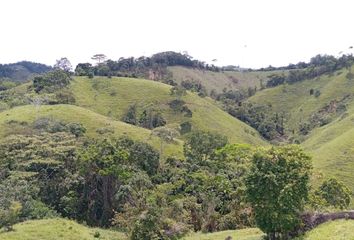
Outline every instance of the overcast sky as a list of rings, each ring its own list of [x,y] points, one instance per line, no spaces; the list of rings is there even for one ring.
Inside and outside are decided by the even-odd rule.
[[[53,65],[61,57],[68,57],[73,64],[90,61],[92,54],[103,53],[113,60],[123,57],[149,55],[153,53],[170,50],[179,52],[186,51],[195,58],[209,62],[213,59],[217,59],[217,65],[240,65],[244,67],[262,67],[270,65],[277,66],[304,61],[319,53],[337,55],[341,51],[348,51],[349,46],[354,45],[353,15],[354,1],[349,0],[207,0],[7,0],[0,0],[0,63],[7,63],[22,60],[29,60]]]

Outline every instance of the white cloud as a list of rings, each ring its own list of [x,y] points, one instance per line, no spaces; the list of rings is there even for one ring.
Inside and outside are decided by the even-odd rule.
[[[13,62],[25,59],[52,64],[60,57],[67,57],[74,63],[89,61],[91,56],[96,53],[103,53],[114,60],[120,57],[147,55],[166,50],[187,51],[196,58],[207,61],[216,58],[219,65],[234,64],[249,67],[258,67],[270,65],[279,66],[306,60],[318,53],[336,54],[354,44],[354,34],[351,17],[354,4],[349,0],[326,1],[296,0],[245,0],[241,1],[229,0],[149,0],[95,0],[1,0],[0,5],[1,36],[0,41],[0,63]]]

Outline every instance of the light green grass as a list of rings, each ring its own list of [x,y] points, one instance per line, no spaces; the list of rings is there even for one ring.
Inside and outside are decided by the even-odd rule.
[[[16,133],[21,133],[22,128],[27,129],[19,125],[8,124],[12,121],[20,122],[24,121],[30,124],[37,119],[45,117],[52,118],[68,122],[74,122],[83,124],[87,130],[87,136],[96,138],[102,136],[95,131],[101,128],[106,128],[114,130],[114,134],[111,135],[115,137],[127,136],[134,139],[146,142],[152,145],[157,149],[159,149],[160,141],[157,137],[151,136],[151,131],[147,129],[142,128],[127,124],[123,122],[113,120],[108,117],[99,114],[87,109],[71,105],[54,105],[48,106],[48,105],[37,107],[30,105],[17,107],[0,113],[0,136],[4,136]],[[176,143],[169,144],[165,144],[164,150],[167,155],[173,155],[182,156],[182,146],[184,144],[180,141],[176,141]]]
[[[225,112],[212,100],[208,98],[202,98],[193,93],[188,92],[187,95],[182,98],[193,113],[192,118],[185,117],[182,113],[175,113],[167,104],[175,98],[169,94],[171,86],[157,82],[142,79],[122,78],[110,78],[98,77],[93,79],[89,79],[85,77],[76,77],[72,83],[71,88],[75,96],[77,105],[120,121],[130,105],[136,104],[141,108],[152,106],[160,110],[167,121],[169,127],[177,128],[182,123],[186,121],[191,121],[193,129],[217,132],[228,137],[231,142],[246,143],[257,145],[265,145],[265,142],[254,129],[234,118]]]
[[[325,223],[310,231],[302,237],[297,239],[298,240],[354,240],[354,221],[352,220],[335,220],[337,221],[329,222]]]
[[[0,239],[3,240],[126,240],[127,238],[124,234],[119,232],[107,230],[96,228],[90,228],[79,224],[73,221],[57,218],[59,219],[36,220],[28,221],[14,225],[14,231],[0,233]],[[98,231],[100,236],[99,238],[95,238],[94,235]]]
[[[279,73],[284,71],[255,71],[251,72],[243,71],[245,72],[232,71],[216,72],[204,70],[200,70],[192,68],[188,68],[179,66],[174,66],[172,67],[168,67],[168,69],[172,74],[174,81],[180,83],[184,80],[193,80],[201,82],[206,89],[208,93],[213,89],[219,93],[221,93],[224,88],[235,90],[238,89],[247,89],[248,87],[260,89],[261,79],[265,85],[269,75],[275,73]]]
[[[226,237],[231,236],[233,240],[261,240],[263,235],[263,234],[259,229],[253,228],[248,228],[250,229],[234,230],[224,231],[212,233],[205,234],[203,233],[194,233],[182,239],[185,240],[225,240]]]

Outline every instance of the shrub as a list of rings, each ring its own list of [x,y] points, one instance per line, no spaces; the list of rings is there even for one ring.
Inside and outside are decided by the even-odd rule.
[[[191,132],[192,128],[192,126],[190,122],[184,122],[180,124],[180,133],[181,135]]]

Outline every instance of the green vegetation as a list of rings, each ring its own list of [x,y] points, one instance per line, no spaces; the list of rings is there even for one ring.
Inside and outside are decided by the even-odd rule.
[[[316,183],[320,183],[324,179],[331,176],[335,177],[342,181],[349,186],[352,192],[354,189],[353,180],[354,180],[352,172],[354,168],[352,161],[354,138],[354,132],[352,128],[354,112],[354,105],[352,92],[354,91],[354,81],[346,79],[346,76],[349,70],[343,69],[343,70],[304,81],[298,82],[290,85],[286,84],[258,92],[248,100],[251,103],[271,106],[271,111],[284,115],[284,132],[289,142],[301,143],[305,150],[309,152],[313,157],[313,164],[316,173],[314,179]],[[322,92],[318,97],[310,94],[311,89]]]
[[[98,228],[90,228],[79,224],[73,221],[57,218],[52,219],[34,220],[21,223],[14,225],[14,231],[10,232],[6,232],[0,233],[0,238],[3,240],[54,240],[52,239],[61,240],[75,240],[79,239],[86,240],[93,240],[97,239],[108,240],[124,240],[128,238],[122,233],[114,231],[106,230]]]
[[[178,129],[179,125],[186,121],[190,122],[194,130],[201,130],[217,132],[228,137],[231,142],[246,143],[260,145],[266,144],[258,135],[255,130],[224,112],[210,98],[203,99],[192,93],[188,92],[185,96],[180,96],[192,113],[192,117],[186,116],[185,111],[180,113],[170,108],[169,103],[176,98],[170,94],[171,87],[165,84],[140,79],[95,77],[94,79],[89,79],[85,77],[76,77],[71,84],[70,88],[74,94],[77,105],[96,112],[103,115],[119,120],[123,119],[128,111],[135,105],[137,109],[136,111],[141,113],[145,110],[153,109],[156,112],[160,112],[162,116],[166,121],[166,126],[173,128]]]
[[[69,123],[80,123],[87,129],[86,133],[88,137],[99,138],[128,136],[137,140],[145,141],[151,144],[157,148],[160,146],[160,142],[158,138],[151,135],[151,131],[118,121],[113,120],[109,118],[80,107],[69,105],[53,105],[51,106],[45,105],[40,107],[32,106],[21,106],[0,113],[0,136],[6,136],[12,134],[24,134],[32,132],[25,126],[32,123],[37,119],[42,118],[57,119]],[[165,150],[166,154],[177,155],[181,155],[182,151],[182,143],[178,140],[165,146]]]
[[[269,240],[284,239],[289,239],[289,233],[297,229],[301,224],[300,212],[302,212],[308,197],[310,187],[309,183],[311,171],[311,158],[304,153],[298,146],[285,146],[287,147],[272,148],[267,151],[259,151],[254,155],[250,172],[246,179],[247,197],[253,209],[257,226],[266,233]]]
[[[274,73],[281,73],[282,71],[267,72],[261,71],[228,71],[217,72],[179,66],[174,66],[166,68],[172,73],[172,78],[176,83],[180,84],[184,81],[191,81],[198,82],[205,87],[205,89],[209,95],[213,89],[217,93],[221,93],[223,89],[234,90],[238,90],[242,89],[255,88],[255,87],[259,90],[266,84],[269,78],[268,76]]]
[[[71,62],[66,58],[59,59],[52,70],[33,77],[32,81],[24,84],[14,83],[7,75],[0,83],[0,237],[17,237],[17,231],[30,239],[56,236],[69,239],[77,233],[88,239],[122,238],[129,239],[230,239],[234,237],[242,239],[261,239],[264,235],[260,229],[272,240],[289,239],[321,222],[331,219],[353,217],[346,212],[330,212],[347,209],[350,205],[354,177],[351,173],[354,167],[352,160],[354,134],[352,127],[354,113],[353,94],[354,86],[351,69],[352,57],[315,56],[310,62],[278,68],[270,67],[260,70],[236,71],[234,66],[220,68],[195,60],[186,53],[163,52],[148,58],[122,58],[117,61],[107,60],[105,54],[97,54],[92,57],[98,64],[81,63],[76,68],[73,77]],[[112,228],[120,232],[88,228],[59,217],[69,218],[93,227]],[[315,171],[313,175],[311,158],[306,152],[313,154]],[[76,230],[68,237],[65,229]],[[32,232],[35,227],[42,228],[36,233]],[[285,145],[269,147],[271,143]]]

